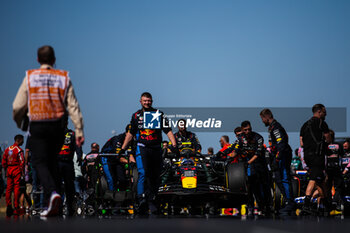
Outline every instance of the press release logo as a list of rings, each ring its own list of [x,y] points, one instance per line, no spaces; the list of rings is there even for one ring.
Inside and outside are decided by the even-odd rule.
[[[147,129],[161,129],[161,114],[158,109],[156,112],[144,112],[144,128]]]
[[[214,118],[207,118],[206,120],[202,120],[194,118],[193,119],[191,115],[182,115],[178,114],[174,115],[165,115],[165,117],[161,118],[162,114],[158,109],[157,111],[149,112],[144,112],[143,120],[144,118],[143,127],[145,129],[151,129],[172,128],[176,128],[178,125],[179,121],[179,117],[184,117],[182,118],[186,120],[186,124],[184,121],[184,126],[186,126],[186,128],[199,128],[199,129],[203,128],[207,129],[212,128],[221,128],[223,122]],[[163,119],[163,121],[160,120]],[[181,121],[180,124],[182,123]]]
[[[240,126],[242,122],[246,120],[250,121],[254,131],[259,132],[266,132],[266,127],[261,120],[260,113],[264,107],[253,108],[215,107],[211,107],[207,108],[203,107],[184,107],[180,108],[170,107],[159,107],[159,109],[152,112],[144,112],[143,117],[144,121],[143,122],[144,129],[156,129],[171,128],[176,130],[180,119],[184,119],[186,122],[186,127],[189,131],[196,132],[232,132],[236,127]],[[289,132],[300,132],[301,127],[310,117],[310,107],[296,108],[272,108],[270,109],[275,117],[284,127]],[[327,124],[332,126],[332,129],[338,132],[347,132],[347,110],[343,107],[327,107]]]

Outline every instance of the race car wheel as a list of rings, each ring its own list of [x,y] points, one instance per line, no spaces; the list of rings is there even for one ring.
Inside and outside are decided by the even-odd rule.
[[[274,183],[275,187],[275,191],[273,197],[273,202],[274,210],[277,211],[282,208],[283,204],[283,196],[281,192],[276,183]]]
[[[137,189],[138,177],[138,173],[137,168],[135,165],[132,169],[132,181],[131,190],[133,194],[135,199],[136,199],[137,193]]]
[[[101,176],[99,182],[97,192],[98,197],[103,197],[105,193],[108,189],[108,184],[106,178],[103,176]]]
[[[292,184],[293,196],[295,197],[299,197],[300,195],[300,180],[296,177],[292,177]]]
[[[247,179],[246,174],[245,167],[243,163],[231,163],[233,164],[228,164],[226,167],[226,184],[228,189],[229,187],[230,192],[240,194],[247,194]]]

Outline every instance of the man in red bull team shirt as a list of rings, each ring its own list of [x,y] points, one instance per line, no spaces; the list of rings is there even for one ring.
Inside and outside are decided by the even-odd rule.
[[[162,166],[162,151],[161,147],[162,137],[162,130],[167,136],[176,149],[176,140],[170,127],[164,127],[163,121],[168,121],[159,110],[152,108],[152,95],[145,91],[141,96],[140,101],[142,108],[133,114],[131,118],[131,127],[130,132],[127,132],[125,140],[119,153],[124,153],[128,145],[135,135],[137,144],[136,153],[136,161],[138,172],[138,179],[137,192],[139,205],[138,208],[138,213],[142,215],[147,214],[149,209],[152,214],[156,214],[158,210],[155,200],[158,190],[160,182],[160,174]],[[152,114],[152,120],[148,123],[153,124],[154,120],[157,119],[157,128],[147,127],[147,120],[143,118],[147,115],[145,114]]]

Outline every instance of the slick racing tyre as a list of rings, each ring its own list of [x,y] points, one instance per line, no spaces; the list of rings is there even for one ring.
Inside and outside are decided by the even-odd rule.
[[[275,211],[276,211],[280,210],[283,206],[284,201],[283,196],[279,188],[276,183],[274,183],[275,187],[275,189],[273,197],[273,206]]]
[[[228,164],[226,167],[226,184],[229,189],[231,193],[244,194],[242,195],[247,194],[247,180],[245,168],[244,163],[231,163],[233,164]]]
[[[137,194],[137,188],[138,178],[138,174],[137,167],[135,166],[133,166],[132,171],[132,181],[131,190],[135,200],[136,200]]]
[[[99,183],[97,185],[97,189],[96,193],[98,197],[102,198],[108,189],[108,184],[106,178],[103,176],[101,176],[99,180]]]
[[[298,197],[300,196],[300,180],[296,177],[292,177],[291,181],[292,183],[292,187],[294,199],[296,197]]]

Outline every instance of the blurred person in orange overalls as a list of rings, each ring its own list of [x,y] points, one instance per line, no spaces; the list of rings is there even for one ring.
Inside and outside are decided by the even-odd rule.
[[[6,210],[7,216],[11,216],[13,214],[17,215],[19,212],[20,182],[21,178],[24,174],[24,155],[23,151],[19,146],[23,145],[24,139],[23,135],[16,135],[14,139],[15,143],[11,146],[6,149],[3,155],[2,162],[2,166],[6,171],[7,181],[6,196],[7,212]],[[11,196],[12,192],[14,192],[14,212],[13,210]]]

